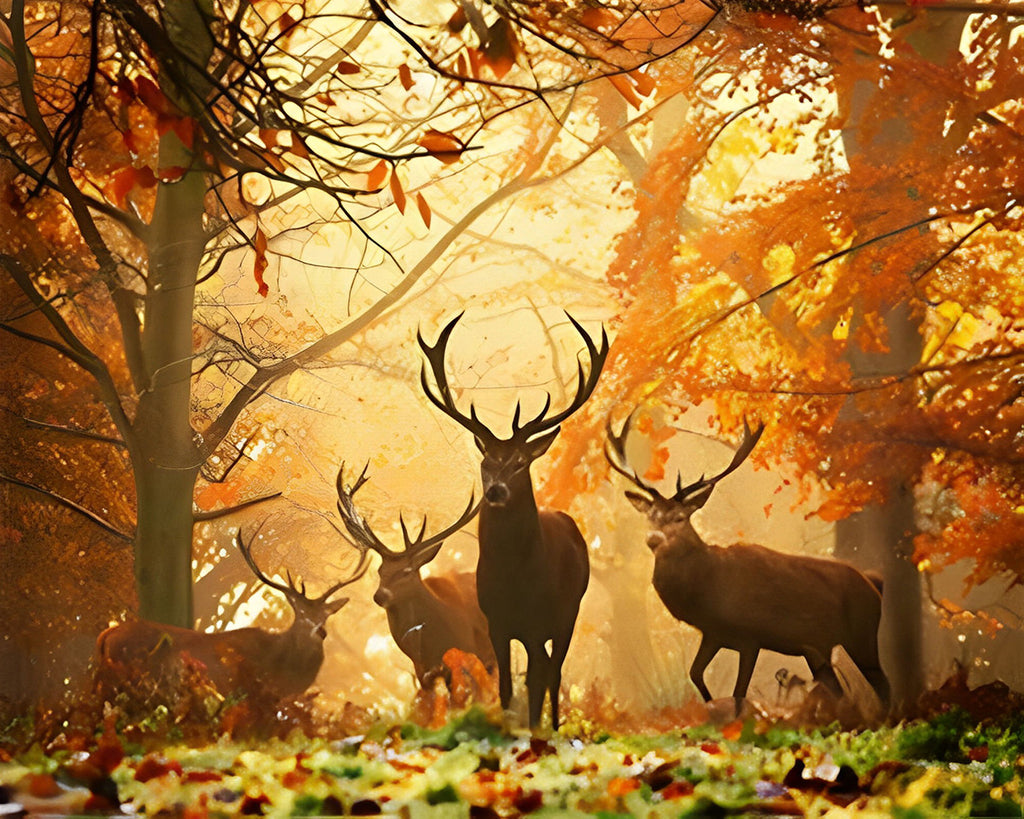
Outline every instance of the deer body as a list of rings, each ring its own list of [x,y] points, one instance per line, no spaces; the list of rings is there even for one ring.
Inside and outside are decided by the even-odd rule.
[[[485,617],[478,607],[475,573],[460,572],[450,575],[431,576],[424,579],[416,572],[400,584],[385,590],[383,576],[380,589],[373,598],[386,612],[390,632],[398,647],[413,663],[416,676],[422,688],[429,689],[437,675],[447,673],[443,660],[445,653],[452,648],[476,655],[488,670],[496,666]]]
[[[842,645],[885,704],[890,690],[879,661],[877,636],[881,614],[881,585],[847,563],[823,558],[781,553],[756,544],[737,544],[725,547],[705,543],[689,520],[693,513],[704,506],[717,482],[735,469],[749,453],[762,433],[745,430],[744,440],[729,466],[719,474],[684,487],[678,480],[675,495],[666,498],[652,485],[643,481],[626,463],[624,445],[629,422],[616,437],[609,426],[606,454],[613,467],[643,491],[625,493],[637,509],[647,514],[651,530],[646,540],[655,557],[652,581],[656,591],[672,616],[701,630],[702,639],[690,669],[690,678],[706,701],[712,698],[703,677],[706,667],[723,647],[739,653],[739,667],[733,697],[744,698],[761,649],[805,658],[815,678],[838,694],[842,691],[831,665],[832,647]]]
[[[537,509],[527,470],[510,488],[509,498],[501,507],[485,502],[481,510],[479,524],[480,555],[476,572],[480,607],[487,617],[499,669],[499,693],[503,706],[507,707],[512,694],[510,648],[511,640],[518,640],[527,651],[527,686],[531,726],[540,722],[545,693],[550,694],[553,724],[558,727],[558,694],[561,682],[561,667],[569,647],[580,603],[589,581],[589,558],[585,541],[570,515],[557,511]]]
[[[593,392],[608,352],[608,342],[603,330],[600,350],[571,315],[569,320],[584,340],[590,365],[588,374],[579,360],[576,393],[568,407],[549,416],[551,397],[549,393],[539,414],[521,424],[521,407],[517,402],[509,438],[500,438],[480,421],[472,404],[468,416],[457,408],[447,382],[444,361],[446,344],[461,314],[448,323],[433,346],[419,336],[419,342],[429,364],[436,387],[429,386],[426,367],[420,376],[424,392],[434,405],[473,434],[482,456],[480,465],[483,493],[478,532],[477,590],[480,608],[486,615],[499,674],[499,692],[502,706],[507,709],[512,696],[511,641],[518,640],[527,652],[526,681],[530,727],[539,725],[547,696],[550,700],[552,726],[558,728],[561,668],[572,638],[581,599],[589,582],[589,560],[586,543],[575,522],[564,512],[537,509],[529,466],[547,451],[558,433],[560,424],[581,407]]]
[[[652,548],[655,558],[652,584],[671,615],[701,630],[702,641],[689,675],[705,699],[711,699],[703,677],[707,665],[722,647],[740,653],[740,669],[733,696],[744,697],[760,650],[766,649],[787,655],[804,656],[816,679],[839,691],[830,667],[831,648],[842,644],[877,691],[884,679],[878,661],[877,633],[881,612],[881,594],[868,578],[848,564],[822,558],[784,554],[751,543],[723,547],[657,538]]]
[[[289,574],[287,585],[273,581],[258,568],[251,554],[251,547],[236,534],[236,544],[246,562],[260,581],[284,594],[293,611],[293,621],[287,629],[275,633],[254,627],[209,633],[143,620],[131,621],[110,627],[98,636],[96,650],[99,686],[104,692],[142,681],[156,694],[182,694],[171,689],[185,682],[189,668],[214,686],[222,696],[241,695],[271,701],[301,694],[313,684],[323,662],[327,620],[349,602],[347,598],[329,599],[337,590],[361,577],[368,564],[363,556],[351,577],[334,584],[320,597],[307,597],[304,584],[294,585]]]
[[[403,551],[391,550],[375,535],[354,505],[353,496],[366,480],[365,469],[351,489],[343,484],[343,466],[337,479],[338,509],[346,528],[360,549],[375,551],[381,558],[378,589],[374,596],[375,603],[385,610],[391,634],[399,648],[413,663],[416,676],[421,688],[429,691],[438,675],[448,677],[449,671],[444,662],[444,653],[453,648],[477,656],[487,669],[493,669],[496,663],[486,620],[477,603],[476,577],[471,571],[422,578],[421,569],[437,555],[445,539],[468,522],[477,511],[472,500],[458,521],[437,535],[424,539],[425,524],[418,537],[412,538],[401,521],[405,546]]]
[[[207,633],[143,620],[116,625],[102,632],[97,641],[97,656],[102,666],[131,674],[143,669],[155,679],[169,679],[175,672],[174,666],[184,658],[201,664],[204,676],[225,696],[241,693],[274,699],[301,694],[313,684],[324,659],[323,637],[309,632],[296,622],[285,632],[272,633],[252,627],[217,633]]]

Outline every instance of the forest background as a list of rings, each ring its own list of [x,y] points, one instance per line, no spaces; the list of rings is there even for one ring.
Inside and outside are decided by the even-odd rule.
[[[254,580],[232,547],[234,533],[256,534],[259,563],[326,588],[356,561],[333,515],[336,471],[370,464],[362,501],[377,532],[396,534],[400,513],[439,529],[459,514],[478,480],[474,443],[428,405],[419,387],[418,329],[430,338],[459,310],[467,313],[451,343],[451,381],[494,427],[573,388],[579,343],[564,310],[596,337],[604,323],[614,343],[598,389],[536,470],[541,501],[574,513],[590,544],[593,573],[565,673],[578,703],[598,687],[637,711],[677,703],[692,693],[683,673],[696,633],[671,619],[652,592],[643,521],[626,503],[601,454],[605,426],[641,406],[634,449],[650,480],[692,480],[723,465],[746,417],[767,425],[751,463],[722,486],[697,523],[713,542],[747,539],[787,551],[837,555],[885,573],[884,660],[903,703],[962,663],[978,683],[997,677],[1021,688],[1020,548],[1024,539],[1021,190],[1024,83],[1019,18],[1013,4],[594,3],[168,2],[18,3],[0,6],[0,225],[0,424],[0,529],[3,576],[0,704],[13,715],[81,688],[97,632],[129,614],[217,628],[253,622],[279,628],[283,603]],[[372,571],[330,627],[322,697],[367,705],[408,701],[414,678],[372,602]],[[434,570],[473,565],[472,525],[448,543]],[[793,660],[763,660],[757,696],[774,697],[772,668]]]

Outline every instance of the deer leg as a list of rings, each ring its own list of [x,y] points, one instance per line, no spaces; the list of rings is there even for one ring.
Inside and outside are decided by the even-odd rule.
[[[843,695],[842,688],[832,667],[830,658],[816,652],[808,652],[805,656],[815,681],[824,685],[839,698]]]
[[[503,710],[508,710],[511,701],[512,691],[510,638],[492,635],[492,644],[497,662],[499,686],[499,696],[501,704]]]
[[[569,640],[562,641],[553,641],[549,683],[548,688],[551,702],[552,724],[553,729],[557,730],[559,723],[559,697],[563,663],[569,647]]]
[[[719,651],[720,646],[708,640],[707,636],[702,636],[702,639],[690,668],[689,676],[706,703],[712,699],[710,692],[704,681],[704,672],[707,666]]]
[[[746,647],[739,650],[739,666],[733,694],[738,710],[740,705],[739,700],[745,698],[756,663],[760,649],[756,647]]]
[[[864,670],[864,675],[869,684],[873,687],[884,707],[889,708],[891,694],[888,680],[882,669],[878,666]]]
[[[528,661],[526,682],[529,704],[529,719],[530,727],[535,729],[540,723],[550,678],[551,662],[543,645],[534,645],[527,648]]]

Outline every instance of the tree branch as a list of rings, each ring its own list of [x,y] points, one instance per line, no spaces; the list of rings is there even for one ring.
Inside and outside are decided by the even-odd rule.
[[[247,500],[233,506],[211,511],[199,512],[193,512],[193,518],[195,522],[204,522],[221,518],[229,515],[249,507],[274,499],[281,496],[283,492],[277,491],[277,492]]]
[[[67,498],[49,490],[0,472],[0,480],[32,491],[45,496],[65,507],[87,518],[107,532],[128,543],[133,543],[134,537],[122,532],[96,513]]]
[[[33,336],[5,325],[0,325],[7,331],[47,345],[64,355],[88,372],[96,382],[100,392],[100,397],[129,449],[132,449],[133,435],[132,424],[121,402],[118,390],[111,374],[103,361],[80,340],[57,310],[36,288],[20,259],[10,255],[0,253],[0,263],[22,291],[58,334],[64,343]]]
[[[17,414],[6,408],[2,408],[4,412],[14,415],[29,427],[42,430],[58,432],[89,440],[111,444],[123,449],[127,447],[125,442],[121,439],[103,435],[87,430],[47,423],[28,418]]]

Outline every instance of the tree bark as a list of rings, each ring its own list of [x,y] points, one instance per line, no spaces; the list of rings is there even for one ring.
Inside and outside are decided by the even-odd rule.
[[[142,355],[146,378],[141,390],[132,443],[137,499],[138,522],[135,543],[135,567],[141,617],[184,627],[192,627],[192,564],[193,492],[202,457],[195,442],[190,413],[193,313],[196,282],[206,240],[203,225],[206,185],[203,173],[192,169],[178,182],[159,185],[153,218],[142,336]],[[171,131],[160,140],[160,167],[190,167],[193,154]]]
[[[923,690],[924,681],[922,588],[920,575],[913,561],[913,537],[916,532],[914,517],[914,501],[911,482],[916,476],[908,475],[902,484],[889,487],[888,500],[884,505],[868,507],[861,512],[837,523],[835,555],[856,564],[862,568],[880,570],[884,578],[883,611],[880,632],[881,659],[892,689],[892,704],[897,714],[913,708]],[[908,305],[899,305],[886,318],[892,349],[888,354],[864,354],[853,348],[847,354],[855,378],[907,372],[921,359],[921,338],[918,325]],[[856,412],[852,398],[846,408],[852,413]]]

